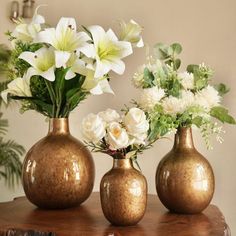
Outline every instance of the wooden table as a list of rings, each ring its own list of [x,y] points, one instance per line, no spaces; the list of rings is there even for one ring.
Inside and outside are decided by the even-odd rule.
[[[26,236],[30,235],[45,236],[121,236],[129,236],[181,236],[226,236],[231,234],[222,214],[216,206],[210,205],[202,214],[194,215],[179,215],[169,213],[161,204],[156,195],[149,195],[147,210],[145,215],[141,222],[136,226],[124,227],[115,227],[110,225],[108,221],[104,217],[100,206],[99,193],[93,193],[89,199],[80,207],[62,210],[48,210],[38,209],[33,205],[24,197],[16,198],[13,202],[0,203],[0,235],[6,235],[10,236],[17,235]],[[24,234],[25,231],[29,233]]]

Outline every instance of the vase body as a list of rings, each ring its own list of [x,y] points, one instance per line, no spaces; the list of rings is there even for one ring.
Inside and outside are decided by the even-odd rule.
[[[194,214],[202,212],[209,204],[213,196],[215,183],[213,171],[209,163],[194,147],[191,128],[179,128],[175,136],[175,142],[172,149],[161,161],[158,166],[156,173],[156,189],[159,197],[164,206],[173,212],[185,214]]]
[[[145,178],[140,171],[136,170],[133,166],[131,159],[114,159],[113,168],[103,176],[100,186],[100,194],[102,209],[105,216],[113,225],[122,226],[135,225],[141,220],[144,215],[146,209],[147,199],[147,183]]]
[[[95,173],[94,163],[91,155],[87,148],[79,141],[70,135],[68,122],[67,118],[50,119],[48,135],[35,144],[27,153],[23,164],[22,179],[24,191],[28,199],[37,206],[43,208],[66,208],[78,205],[85,201],[91,193],[93,188]]]

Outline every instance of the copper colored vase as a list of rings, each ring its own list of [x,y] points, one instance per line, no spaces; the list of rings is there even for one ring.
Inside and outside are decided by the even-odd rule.
[[[172,149],[161,161],[158,166],[156,174],[156,187],[157,193],[162,203],[171,211],[184,214],[193,214],[202,212],[209,204],[213,196],[214,190],[214,175],[210,164],[194,147],[191,128],[179,128],[175,136],[175,142]]]
[[[78,205],[85,201],[91,193],[93,188],[95,174],[94,163],[91,155],[87,148],[79,141],[70,135],[68,121],[66,118],[50,119],[48,135],[35,144],[29,151],[27,154],[23,164],[23,175],[22,177],[24,190],[27,197],[32,203],[41,208],[66,208]]]
[[[134,225],[140,221],[144,215],[146,209],[147,197],[147,183],[145,178],[140,171],[136,170],[133,166],[131,159],[114,159],[113,168],[103,176],[100,186],[100,193],[102,209],[105,216],[113,225],[123,226]]]

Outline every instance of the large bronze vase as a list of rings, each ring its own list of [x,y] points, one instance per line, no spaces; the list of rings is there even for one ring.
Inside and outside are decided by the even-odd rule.
[[[141,220],[144,215],[146,209],[147,197],[147,183],[145,178],[140,171],[136,170],[133,166],[131,159],[114,159],[113,168],[103,176],[100,186],[100,193],[102,209],[105,216],[113,225],[122,226],[135,225]]]
[[[23,174],[22,178],[24,190],[27,197],[32,203],[41,208],[66,208],[78,205],[85,201],[90,195],[93,188],[95,173],[94,163],[91,155],[87,148],[79,141],[72,136],[69,131],[68,119],[64,118],[50,120],[48,135],[35,144],[29,151],[26,156],[23,165]]]
[[[179,128],[175,136],[175,141],[172,149],[161,161],[158,166],[156,174],[156,188],[159,198],[166,208],[173,212],[185,214],[192,214],[199,213],[205,209],[209,204],[213,196],[214,190],[214,175],[210,164],[194,147],[191,128]]]

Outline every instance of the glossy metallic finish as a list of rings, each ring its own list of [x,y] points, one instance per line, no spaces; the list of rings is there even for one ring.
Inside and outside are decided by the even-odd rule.
[[[175,136],[175,141],[173,149],[162,159],[158,166],[156,174],[156,187],[158,195],[161,201],[169,210],[177,213],[190,214],[199,213],[205,209],[209,204],[213,196],[214,190],[214,176],[213,171],[209,163],[194,147],[191,128],[180,128]]]
[[[139,171],[134,168],[130,159],[114,159],[113,168],[107,173],[103,177],[101,181],[100,188],[100,193],[102,209],[105,216],[113,225],[123,226],[134,225],[138,223],[142,218],[144,214],[146,209],[147,199],[147,183],[145,177]]]
[[[22,178],[24,190],[27,197],[32,203],[42,208],[66,208],[81,204],[83,202],[88,198],[92,191],[94,182],[95,174],[94,162],[90,153],[86,147],[79,141],[70,135],[69,130],[68,119],[64,118],[50,119],[49,131],[48,135],[33,146],[27,154],[23,164],[23,174]]]

